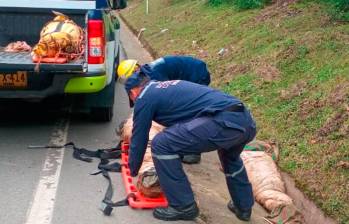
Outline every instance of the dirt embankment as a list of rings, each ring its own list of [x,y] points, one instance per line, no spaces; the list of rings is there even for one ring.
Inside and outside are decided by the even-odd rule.
[[[223,174],[219,170],[219,162],[215,152],[203,154],[203,159],[201,165],[185,166],[187,173],[200,204],[201,213],[200,222],[207,223],[240,223],[233,214],[230,213],[226,207],[229,197]],[[316,207],[314,203],[307,199],[301,191],[296,188],[293,180],[287,174],[283,173],[282,175],[284,179],[288,193],[293,199],[298,208],[305,214],[306,223],[324,223],[328,224],[335,223],[333,220],[326,217],[321,210]],[[262,66],[259,63],[257,73],[261,75],[265,79],[274,79],[281,75],[280,73],[276,68],[272,67],[267,64]],[[262,207],[256,204],[253,210],[253,215],[251,223],[265,223],[262,217],[267,214]],[[304,88],[304,83],[300,82],[299,85],[295,85],[294,92],[292,89],[281,93],[282,97],[287,98],[300,95]],[[141,38],[142,51],[146,50],[154,57],[158,57],[159,55],[152,47],[150,43]],[[141,32],[134,28],[128,24],[135,36],[142,36]],[[147,58],[146,60],[140,59],[144,62],[151,60],[151,58]],[[241,70],[235,66],[231,69]],[[255,67],[255,64],[251,63],[251,67]],[[135,56],[129,55],[129,57],[137,57]],[[250,69],[248,66],[246,70]]]

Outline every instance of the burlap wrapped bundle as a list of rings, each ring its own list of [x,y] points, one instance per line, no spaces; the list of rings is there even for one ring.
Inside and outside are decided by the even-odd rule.
[[[286,224],[304,223],[303,217],[302,215],[293,204],[293,200],[287,195],[284,183],[276,165],[270,154],[278,154],[278,150],[275,145],[273,146],[267,143],[260,141],[255,141],[248,144],[245,149],[241,154],[241,157],[243,161],[250,181],[252,185],[255,200],[271,213],[266,217],[269,222],[279,224],[279,223]]]
[[[266,152],[260,151],[244,151],[241,153],[241,157],[244,163],[250,181],[252,185],[255,198],[257,202],[261,204],[269,211],[271,211],[276,208],[282,205],[292,204],[292,200],[289,196],[285,194],[286,190],[280,174],[277,169],[276,165],[270,156]]]
[[[137,183],[137,188],[141,193],[147,197],[156,198],[154,197],[159,197],[162,192],[158,178],[156,173],[151,154],[151,141],[158,133],[162,131],[164,127],[156,122],[152,122],[152,126],[149,133],[149,139],[148,144],[141,168],[140,167]],[[126,142],[131,142],[132,131],[133,125],[133,113],[128,119],[126,119],[123,124],[120,131],[121,139]]]

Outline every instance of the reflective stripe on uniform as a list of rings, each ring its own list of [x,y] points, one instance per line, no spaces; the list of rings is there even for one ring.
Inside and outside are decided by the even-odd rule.
[[[242,167],[237,171],[232,174],[225,174],[226,177],[230,177],[233,178],[243,171],[244,169],[244,165],[242,165]]]
[[[152,69],[156,66],[160,64],[164,64],[165,62],[164,58],[160,57],[162,58],[155,59],[157,60],[151,62],[148,64]]]
[[[152,153],[152,156],[157,159],[160,160],[169,160],[178,159],[180,158],[179,155],[175,154],[176,155],[159,155]]]

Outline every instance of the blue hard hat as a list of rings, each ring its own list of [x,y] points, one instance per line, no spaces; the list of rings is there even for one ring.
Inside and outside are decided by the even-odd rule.
[[[128,77],[125,83],[125,89],[128,94],[129,94],[131,89],[138,86],[141,82],[143,79],[140,74],[139,72],[135,72],[129,77]]]
[[[144,79],[147,75],[139,71],[138,71],[136,72],[135,72],[129,77],[127,79],[124,85],[125,85],[125,89],[128,95],[130,94],[131,89],[132,89],[140,85]],[[133,101],[129,98],[130,103],[130,107],[133,107]]]

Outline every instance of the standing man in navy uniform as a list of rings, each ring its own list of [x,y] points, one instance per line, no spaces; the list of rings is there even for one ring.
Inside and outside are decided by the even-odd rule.
[[[127,79],[125,87],[130,99],[131,107],[134,103],[133,130],[129,155],[129,166],[132,176],[136,176],[142,163],[148,140],[148,134],[153,120],[167,127],[152,140],[151,147],[154,164],[158,175],[161,187],[167,198],[170,205],[166,208],[156,208],[153,213],[154,217],[163,220],[193,220],[198,216],[199,212],[190,184],[184,172],[180,158],[184,155],[207,152],[217,150],[226,178],[227,185],[232,199],[228,204],[228,208],[240,219],[246,221],[250,219],[252,207],[254,203],[252,188],[240,156],[244,146],[255,137],[256,133],[255,123],[250,113],[239,99],[208,87],[185,81],[177,80],[161,82],[151,81],[148,76],[141,73],[136,73]]]
[[[163,81],[174,80],[184,80],[199,84],[208,86],[210,83],[210,74],[204,61],[188,56],[164,56],[148,64],[140,65],[138,64],[137,60],[130,59],[122,61],[118,67],[117,73],[120,78],[124,81],[129,77],[135,72],[141,73],[145,74],[149,76],[151,80]],[[187,155],[183,156],[182,161],[185,163],[192,164],[199,163],[201,159],[200,154],[194,154],[192,155]]]
[[[137,60],[130,59],[122,61],[118,67],[117,73],[120,78],[126,79],[130,76],[135,72],[140,71],[149,76],[151,80],[163,81],[174,80],[184,80],[207,86],[210,84],[210,74],[208,70],[207,66],[205,62],[196,58],[189,56],[165,56],[160,58],[159,58],[154,61],[147,64],[142,65],[138,64]]]

